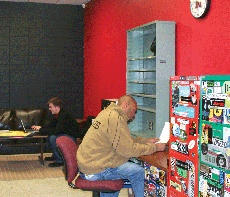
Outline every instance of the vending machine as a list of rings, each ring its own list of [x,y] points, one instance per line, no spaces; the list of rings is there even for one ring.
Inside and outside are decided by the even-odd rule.
[[[199,77],[195,76],[174,76],[170,78],[170,129],[169,152],[169,160],[168,183],[168,197],[197,197],[198,191],[199,162],[198,147],[198,140],[199,111],[200,89],[200,81]]]
[[[199,156],[200,160],[199,181],[199,196],[202,197],[206,196],[219,197],[230,197],[230,75],[215,75],[211,76],[201,76],[201,95],[200,116],[199,133],[200,131],[199,140]]]

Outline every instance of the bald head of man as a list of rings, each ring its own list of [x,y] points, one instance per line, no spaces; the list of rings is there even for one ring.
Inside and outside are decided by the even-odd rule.
[[[137,112],[137,103],[134,98],[128,95],[125,95],[121,97],[118,100],[118,106],[120,106],[124,112],[125,112],[129,119],[129,121],[135,120],[134,119]]]

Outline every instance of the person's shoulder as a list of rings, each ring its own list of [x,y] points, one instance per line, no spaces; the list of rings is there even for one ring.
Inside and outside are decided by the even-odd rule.
[[[122,108],[116,105],[115,106],[114,105],[112,109],[111,107],[110,116],[114,117],[113,118],[117,117],[118,118],[123,117],[120,119],[125,119],[123,120],[127,119],[127,114],[126,116],[125,112],[121,109]]]
[[[72,118],[74,117],[66,110],[64,109],[61,109],[59,113],[59,116]]]
[[[115,120],[115,119],[119,119],[121,117],[121,113],[118,111],[114,109],[113,109],[109,111],[108,116],[110,118],[111,120],[111,118]]]

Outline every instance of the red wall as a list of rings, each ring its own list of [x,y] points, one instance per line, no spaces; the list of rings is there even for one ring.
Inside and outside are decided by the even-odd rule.
[[[84,82],[85,86],[84,91],[84,116],[92,115],[96,116],[101,110],[101,98],[118,98],[126,93],[126,42],[127,38],[126,33],[127,30],[156,20],[171,21],[176,21],[176,75],[211,75],[218,74],[223,75],[230,74],[230,58],[229,54],[230,48],[230,0],[211,0],[211,7],[207,16],[202,19],[195,19],[191,14],[189,0],[108,0],[91,0],[87,5],[85,9],[85,47]]]

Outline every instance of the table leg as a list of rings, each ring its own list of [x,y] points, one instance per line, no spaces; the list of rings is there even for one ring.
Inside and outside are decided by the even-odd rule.
[[[39,160],[42,165],[44,165],[43,152],[43,138],[41,138],[41,144],[40,142],[41,146],[41,153],[39,157]]]

